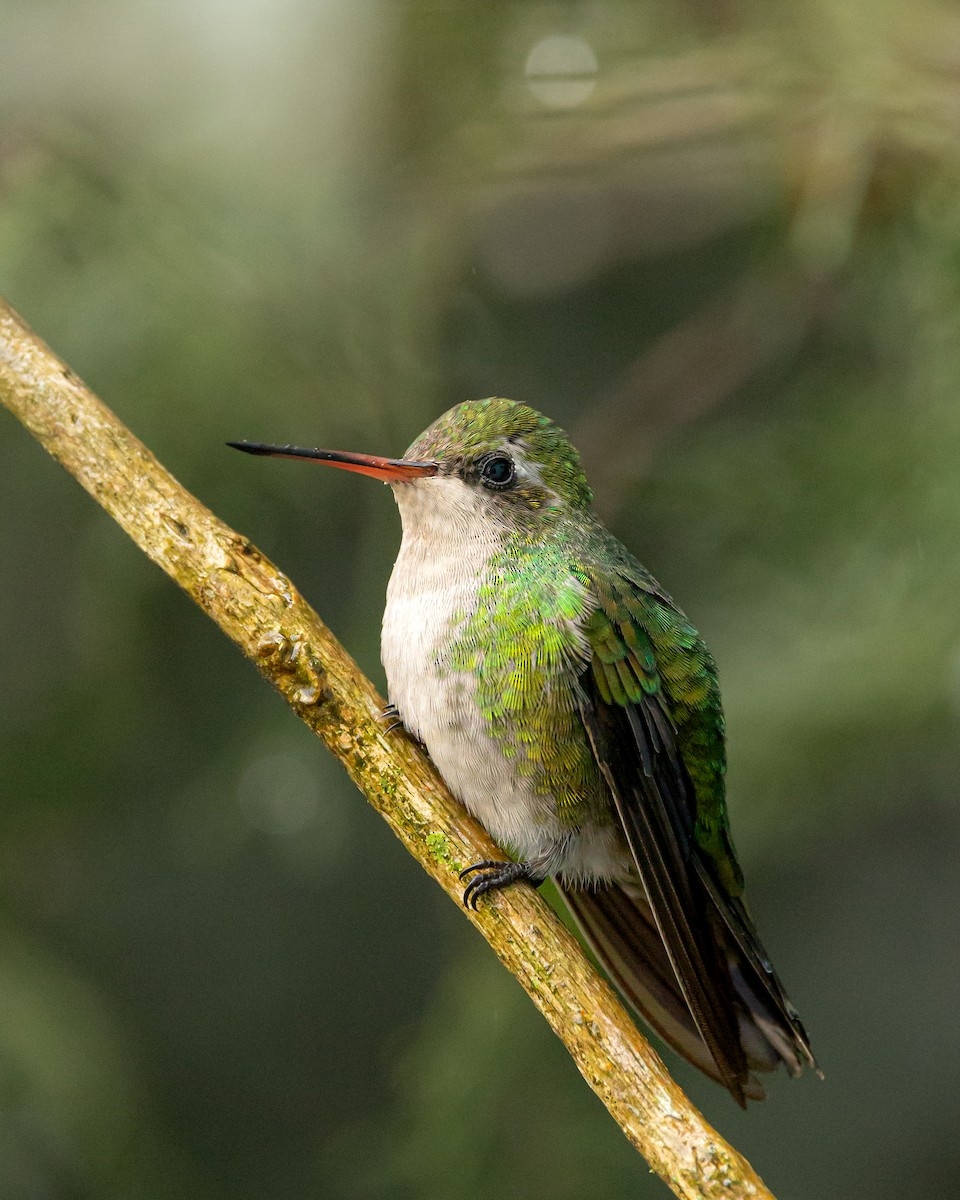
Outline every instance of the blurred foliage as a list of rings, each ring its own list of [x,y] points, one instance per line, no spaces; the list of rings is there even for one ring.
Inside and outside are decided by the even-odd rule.
[[[197,495],[286,568],[375,679],[381,602],[400,528],[389,496],[366,481],[229,456],[222,442],[241,437],[397,453],[445,406],[471,395],[508,394],[548,411],[574,432],[604,515],[691,613],[720,659],[730,734],[730,805],[760,928],[810,1028],[828,1080],[775,1083],[770,1101],[741,1115],[713,1085],[671,1062],[697,1101],[782,1197],[895,1197],[955,1191],[960,809],[957,792],[960,709],[960,17],[944,0],[808,0],[802,4],[353,2],[214,4],[0,0],[0,290]],[[0,1193],[28,1200],[325,1196],[410,1198],[663,1196],[520,992],[256,675],[11,420],[1,421],[0,522]]]

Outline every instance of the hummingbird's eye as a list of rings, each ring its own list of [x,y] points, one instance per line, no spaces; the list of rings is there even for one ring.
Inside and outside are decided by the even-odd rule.
[[[515,469],[513,461],[509,456],[502,454],[492,454],[481,462],[480,469],[481,481],[485,487],[494,490],[501,490],[510,486],[515,481]]]

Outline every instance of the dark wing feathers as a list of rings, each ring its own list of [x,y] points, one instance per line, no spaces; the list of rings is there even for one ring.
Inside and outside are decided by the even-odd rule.
[[[644,695],[640,702],[627,705],[624,710],[636,750],[640,754],[644,776],[652,781],[663,798],[667,815],[684,850],[684,858],[689,855],[694,837],[694,811],[689,799],[689,784],[683,772],[682,761],[678,754],[675,734],[663,710],[662,696]]]
[[[698,873],[726,927],[741,953],[743,961],[749,965],[753,977],[765,999],[792,1034],[793,1056],[783,1056],[790,1068],[790,1057],[797,1058],[796,1051],[800,1051],[799,1061],[820,1072],[810,1049],[808,1036],[796,1009],[790,1000],[759,938],[741,897],[729,897],[718,885],[703,862],[698,859],[697,864]]]
[[[697,1030],[715,1062],[720,1079],[740,1103],[744,1103],[743,1086],[749,1072],[740,1042],[733,993],[728,974],[717,958],[716,947],[702,937],[689,869],[690,842],[682,846],[657,778],[623,769],[617,747],[620,731],[608,728],[616,712],[584,703],[582,716],[596,759],[610,789],[658,929],[684,999]],[[638,782],[630,783],[631,773]]]
[[[609,789],[646,896],[632,895],[630,885],[609,885],[594,892],[563,892],[589,939],[626,997],[678,1051],[726,1085],[741,1105],[745,1096],[763,1096],[748,1067],[772,1067],[781,1058],[793,1072],[814,1061],[802,1026],[761,945],[739,894],[742,880],[729,837],[723,794],[723,723],[712,660],[695,631],[663,595],[615,576],[613,582],[595,590],[599,603],[584,627],[593,653],[579,700],[582,721],[597,763]]]

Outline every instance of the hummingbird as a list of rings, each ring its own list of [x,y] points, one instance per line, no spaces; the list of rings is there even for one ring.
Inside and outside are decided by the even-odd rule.
[[[792,1076],[817,1067],[804,1026],[767,957],[745,903],[743,874],[733,845],[725,800],[725,734],[716,664],[696,629],[662,586],[599,521],[577,451],[554,421],[521,403],[496,397],[460,403],[438,418],[400,458],[244,442],[228,444],[251,454],[310,459],[377,478],[391,486],[402,520],[402,541],[387,589],[381,646],[391,712],[422,743],[451,790],[509,856],[465,867],[465,905],[523,879],[536,886],[551,878],[590,948],[631,1009],[679,1054],[728,1089],[741,1106],[766,1094],[756,1074],[784,1066]]]

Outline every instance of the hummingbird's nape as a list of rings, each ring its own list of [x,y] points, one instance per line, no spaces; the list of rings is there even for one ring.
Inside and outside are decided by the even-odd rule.
[[[772,966],[745,906],[743,878],[730,831],[725,795],[725,733],[716,666],[700,635],[664,588],[596,518],[579,456],[562,429],[533,409],[501,397],[461,403],[437,419],[399,459],[249,443],[229,443],[251,454],[312,459],[396,484],[437,477],[423,487],[394,487],[404,534],[387,592],[381,647],[391,705],[407,730],[424,745],[451,790],[515,861],[486,861],[467,867],[464,901],[475,907],[480,898],[523,879],[537,885],[550,876],[591,948],[628,1005],[682,1056],[728,1089],[738,1104],[765,1096],[757,1074],[784,1066],[792,1076],[817,1067],[804,1027]]]
[[[329,450],[304,448],[291,445],[275,445],[241,441],[225,443],[231,447],[256,456],[281,457],[316,461],[358,473],[365,474],[389,483],[402,482],[435,475],[438,469],[437,463],[384,458],[379,456]]]

